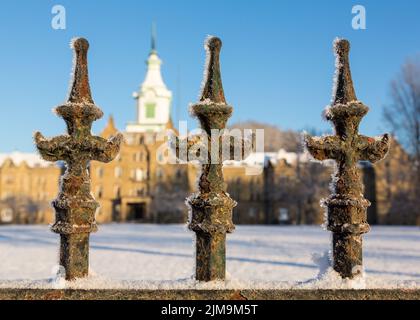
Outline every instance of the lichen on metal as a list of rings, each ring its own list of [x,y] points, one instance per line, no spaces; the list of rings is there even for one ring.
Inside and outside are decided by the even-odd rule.
[[[225,280],[226,258],[226,233],[231,233],[235,229],[232,219],[232,211],[236,203],[227,193],[222,170],[223,161],[234,157],[233,143],[228,139],[228,151],[226,155],[223,151],[223,143],[226,143],[223,133],[228,119],[232,115],[233,108],[226,103],[222,84],[219,59],[222,42],[218,37],[209,37],[205,45],[207,52],[207,61],[200,101],[191,106],[191,113],[199,120],[201,127],[205,132],[206,143],[201,146],[198,153],[206,153],[207,157],[203,157],[204,161],[200,161],[201,171],[198,183],[198,192],[191,195],[187,200],[190,211],[188,228],[196,233],[196,279],[200,281]],[[181,157],[179,145],[183,142],[190,152],[193,145],[200,144],[200,138],[194,136],[186,139],[176,138],[175,147],[178,159],[190,161],[188,153]],[[242,153],[239,155],[242,157],[246,156],[246,147],[250,140],[240,139]],[[219,161],[214,162],[210,160],[216,154]],[[218,136],[214,137],[214,130],[220,130]],[[214,140],[219,141],[214,144]]]
[[[43,158],[48,161],[64,161],[66,165],[66,170],[60,181],[60,190],[57,197],[52,203],[56,213],[56,221],[50,229],[54,232],[60,234],[60,263],[65,269],[67,280],[88,276],[89,260],[89,234],[97,230],[95,219],[95,213],[99,205],[95,200],[90,189],[90,178],[88,168],[91,160],[109,162],[117,156],[123,138],[120,132],[107,140],[98,136],[92,136],[91,132],[92,122],[102,117],[103,113],[94,103],[91,94],[88,77],[87,56],[89,45],[88,40],[81,38],[77,38],[71,43],[74,51],[74,65],[72,85],[67,102],[63,105],[58,106],[55,110],[56,114],[65,120],[67,128],[67,134],[47,139],[40,132],[36,132],[34,137],[37,149]]]
[[[336,56],[336,80],[332,104],[325,112],[326,119],[334,124],[335,136],[313,137],[305,135],[304,139],[307,150],[317,160],[323,161],[329,159],[335,160],[337,168],[333,180],[332,193],[328,198],[323,200],[323,205],[327,207],[327,228],[333,233],[333,268],[344,278],[352,278],[362,273],[363,269],[362,258],[362,234],[367,233],[370,229],[367,219],[367,208],[371,204],[363,195],[363,185],[360,177],[358,165],[358,161],[369,161],[374,163],[384,158],[390,146],[388,133],[378,138],[372,138],[359,134],[358,129],[361,120],[367,113],[369,108],[357,100],[352,80],[349,64],[349,57],[350,43],[344,39],[337,39],[334,44],[334,48]]]

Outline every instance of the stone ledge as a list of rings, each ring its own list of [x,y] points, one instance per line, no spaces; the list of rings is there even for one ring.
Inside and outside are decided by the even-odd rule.
[[[257,289],[253,290],[249,289],[243,290],[193,290],[189,289],[181,290],[132,290],[110,289],[91,289],[87,290],[79,289],[0,289],[0,300],[420,300],[420,289],[370,289],[356,290],[322,289],[298,290],[263,290]]]

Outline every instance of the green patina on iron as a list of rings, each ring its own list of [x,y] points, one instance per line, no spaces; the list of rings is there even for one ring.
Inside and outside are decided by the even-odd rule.
[[[336,59],[336,77],[335,90],[332,104],[326,111],[325,115],[327,120],[333,123],[335,130],[335,135],[315,138],[308,135],[304,138],[307,149],[314,158],[321,161],[329,159],[335,160],[337,168],[333,182],[332,193],[328,198],[323,200],[323,204],[328,208],[327,228],[333,233],[333,268],[344,278],[352,278],[360,274],[363,270],[362,257],[362,234],[367,233],[370,228],[367,222],[367,208],[371,203],[363,197],[363,185],[359,174],[358,161],[369,161],[373,163],[383,159],[388,151],[390,143],[388,133],[379,138],[371,138],[358,134],[358,128],[361,120],[368,112],[369,108],[357,100],[353,86],[349,64],[349,56],[350,45],[348,41],[343,39],[337,39],[334,44]]]
[[[102,117],[103,113],[94,103],[91,95],[88,77],[87,56],[89,45],[87,39],[79,38],[73,41],[72,46],[75,54],[72,86],[67,103],[56,108],[55,112],[66,121],[68,134],[48,139],[39,132],[35,133],[36,146],[42,157],[48,161],[64,161],[66,165],[66,172],[61,178],[59,194],[52,204],[56,212],[56,221],[52,227],[52,231],[60,234],[60,264],[65,268],[67,280],[88,276],[89,260],[89,234],[97,230],[95,219],[95,212],[99,205],[95,200],[90,189],[90,179],[88,167],[91,160],[109,162],[115,158],[119,151],[123,136],[119,133],[107,140],[100,137],[91,135],[92,122]]]
[[[222,169],[222,163],[206,163],[201,165],[201,175],[199,179],[199,192],[191,196],[188,200],[191,212],[188,228],[196,233],[196,279],[202,281],[208,281],[220,279],[225,279],[225,244],[226,234],[234,231],[234,225],[232,219],[232,210],[236,203],[226,192]],[[233,108],[226,104],[221,78],[219,59],[222,42],[218,37],[212,37],[207,40],[206,45],[208,57],[206,76],[200,102],[192,106],[192,112],[198,119],[202,128],[207,134],[210,140],[211,134],[211,129],[224,129],[228,119],[231,115]],[[208,154],[211,155],[211,141],[209,140]],[[221,148],[215,152],[221,153]]]
[[[205,132],[206,144],[196,136],[190,137],[186,139],[176,138],[175,147],[178,158],[183,161],[191,160],[191,156],[196,157],[206,152],[206,160],[200,161],[201,171],[198,183],[198,192],[192,195],[186,200],[190,210],[190,215],[188,223],[188,228],[196,233],[196,279],[200,281],[225,280],[226,250],[225,246],[226,238],[226,233],[231,233],[235,229],[232,219],[232,211],[236,203],[226,192],[226,185],[223,177],[222,166],[223,160],[234,159],[234,149],[233,140],[229,137],[227,141],[229,151],[225,154],[222,146],[226,141],[225,129],[228,118],[232,115],[233,108],[226,103],[221,78],[219,58],[222,42],[218,37],[211,37],[206,40],[207,59],[206,70],[200,101],[191,107],[191,112],[199,120],[201,127]],[[245,157],[247,148],[252,141],[245,139],[240,139],[241,151],[240,157]],[[181,145],[187,146],[188,151],[186,155],[180,155]],[[219,130],[216,136],[211,132],[215,129]],[[195,145],[201,145],[201,148],[191,149]],[[209,159],[214,159],[215,154],[218,160],[214,162]]]

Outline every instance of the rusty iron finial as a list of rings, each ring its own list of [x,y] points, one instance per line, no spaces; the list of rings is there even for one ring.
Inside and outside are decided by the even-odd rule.
[[[89,260],[89,234],[97,230],[95,219],[95,212],[99,205],[95,200],[90,190],[90,179],[88,168],[91,160],[106,162],[113,160],[119,151],[123,136],[119,133],[107,140],[100,137],[91,135],[92,122],[102,116],[102,111],[93,104],[89,87],[87,67],[87,52],[89,45],[86,39],[78,38],[73,43],[75,60],[73,82],[67,103],[56,108],[56,113],[66,121],[68,134],[47,139],[39,132],[34,133],[36,146],[42,157],[48,161],[63,161],[67,163],[66,170],[61,179],[59,194],[52,204],[56,212],[56,221],[51,228],[53,232],[60,234],[60,264],[65,268],[67,280],[88,276]]]
[[[334,49],[336,57],[336,81],[335,90],[333,98],[333,104],[345,104],[352,101],[356,101],[357,99],[354,89],[351,74],[349,63],[349,58],[350,44],[348,40],[342,39],[336,39],[334,43]]]
[[[205,47],[207,54],[207,60],[205,73],[204,85],[201,96],[200,101],[210,100],[215,103],[219,103],[226,104],[222,83],[221,77],[220,66],[219,57],[220,59],[220,52],[222,45],[222,41],[217,37],[209,37],[205,43]]]
[[[88,75],[87,56],[89,45],[88,41],[83,38],[77,38],[72,41],[71,46],[74,51],[73,79],[71,88],[68,99],[68,102],[77,103],[83,103],[94,104],[91,94]]]
[[[368,112],[368,108],[356,99],[350,72],[348,56],[350,45],[348,41],[342,39],[335,41],[334,45],[337,57],[336,70],[335,96],[332,105],[326,111],[326,118],[333,123],[336,135],[314,138],[308,135],[304,138],[307,149],[314,158],[321,161],[329,159],[335,160],[337,167],[333,181],[332,194],[328,198],[323,200],[323,204],[328,208],[327,228],[333,233],[333,268],[344,278],[352,278],[362,273],[363,269],[362,258],[362,234],[368,232],[370,228],[367,222],[367,208],[371,203],[363,197],[363,185],[360,177],[358,165],[358,161],[369,161],[373,163],[383,159],[388,151],[390,143],[388,133],[377,139],[360,135],[358,131],[359,124],[364,115]]]
[[[185,139],[177,138],[174,147],[178,158],[182,161],[192,161],[189,151],[194,149],[194,145],[207,140],[201,145],[200,154],[206,154],[200,161],[201,169],[198,185],[198,192],[191,195],[187,200],[190,212],[188,228],[196,233],[196,279],[202,281],[221,280],[225,279],[226,249],[226,233],[231,233],[235,229],[232,219],[232,211],[236,203],[227,193],[222,170],[223,160],[234,159],[234,152],[233,143],[229,144],[230,150],[226,156],[223,152],[223,133],[228,119],[231,115],[233,108],[226,104],[222,86],[219,61],[219,57],[222,41],[216,37],[211,37],[206,40],[207,57],[206,72],[204,76],[204,83],[200,101],[191,107],[192,114],[198,118],[201,126],[206,134],[202,136],[196,136]],[[242,146],[242,157],[247,158],[246,144],[251,142],[245,139],[239,139]],[[189,150],[185,154],[181,155],[181,144]],[[213,156],[217,156],[218,161],[213,161]],[[220,135],[213,136],[214,130]]]

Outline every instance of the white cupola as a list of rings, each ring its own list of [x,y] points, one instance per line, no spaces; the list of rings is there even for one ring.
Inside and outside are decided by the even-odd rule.
[[[135,122],[127,124],[126,131],[134,133],[139,132],[158,132],[164,130],[167,124],[170,120],[170,112],[172,96],[172,92],[168,89],[163,81],[160,68],[162,63],[156,51],[156,38],[154,28],[152,28],[151,49],[149,56],[146,62],[147,70],[145,79],[141,85],[139,91],[132,94],[136,102],[137,117]]]

